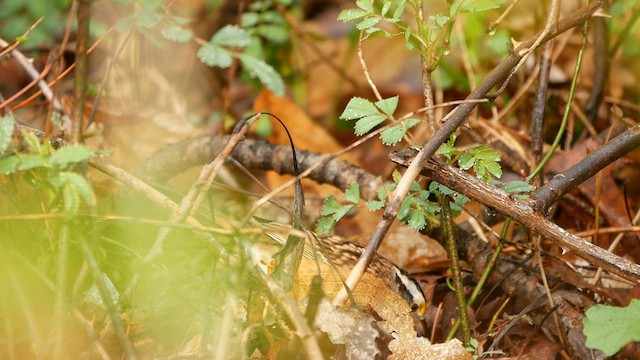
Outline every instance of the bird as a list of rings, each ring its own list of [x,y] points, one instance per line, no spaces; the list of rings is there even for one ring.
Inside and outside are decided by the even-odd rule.
[[[311,277],[316,274],[322,275],[325,285],[325,292],[330,293],[337,292],[343,285],[344,278],[354,266],[365,248],[362,244],[337,235],[318,235],[308,230],[304,231],[294,230],[288,225],[260,219],[254,223],[270,240],[272,247],[263,243],[262,253],[254,248],[251,256],[256,256],[254,260],[261,265],[264,271],[268,273],[273,272],[273,244],[284,245],[288,236],[293,232],[298,232],[300,237],[304,237],[305,243],[303,254],[303,260],[298,271],[300,293],[306,293]],[[385,287],[405,301],[416,316],[423,317],[427,309],[427,302],[421,287],[417,280],[410,274],[385,257],[379,254],[375,254],[365,273],[363,281],[368,282],[375,288]],[[354,290],[354,295],[358,301],[358,292]]]
[[[264,257],[250,250],[255,262],[262,265],[269,274],[277,275],[287,288],[293,284],[291,275],[302,277],[307,271],[299,257],[300,240],[304,240],[304,247],[302,251],[302,257],[312,262],[308,265],[316,266],[315,274],[338,275],[338,281],[333,281],[336,292],[344,285],[344,277],[354,266],[365,249],[362,245],[335,235],[319,236],[305,228],[305,202],[296,152],[292,137],[283,121],[273,114],[264,112],[255,115],[247,116],[236,125],[233,132],[238,132],[243,126],[250,125],[257,115],[269,115],[282,124],[290,142],[295,180],[294,187],[293,225],[288,226],[255,218],[257,224],[265,234],[283,247],[281,252]],[[382,289],[375,284],[379,282],[390,291],[390,295],[395,294],[403,299],[409,306],[412,312],[420,317],[425,316],[427,305],[426,300],[419,283],[408,273],[383,256],[375,254],[360,282],[371,282],[372,287],[367,286],[368,290]],[[376,301],[377,294],[358,292],[358,286],[351,290],[356,301],[360,295],[367,301]],[[325,265],[329,265],[329,272],[324,271]],[[324,280],[326,293],[328,281]],[[281,263],[275,263],[276,257]],[[311,282],[300,282],[305,285]]]

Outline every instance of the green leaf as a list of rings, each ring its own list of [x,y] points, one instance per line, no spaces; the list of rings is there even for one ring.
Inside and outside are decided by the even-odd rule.
[[[386,1],[383,5],[381,9],[381,15],[383,16],[387,15],[386,14],[389,10],[392,4],[392,2],[390,1]]]
[[[501,7],[500,6],[500,2],[495,0],[465,0],[460,9],[461,12],[467,12],[472,13],[485,11]]]
[[[407,119],[402,122],[407,129],[409,129],[415,126],[421,122],[422,120],[414,118],[410,118],[408,119]]]
[[[73,186],[76,190],[79,195],[84,202],[91,206],[96,206],[96,198],[92,187],[89,181],[84,177],[77,173],[73,172],[60,172],[60,178],[69,186]]]
[[[393,19],[400,19],[404,12],[406,2],[403,0],[401,1],[397,1],[397,7],[393,14]]]
[[[387,187],[385,184],[378,189],[378,198],[383,201],[387,199],[388,195]],[[388,190],[391,191],[393,190]]]
[[[463,170],[467,170],[471,168],[475,163],[475,159],[472,154],[468,153],[470,152],[466,152],[461,154],[459,159],[458,162],[458,166]]]
[[[208,43],[199,48],[197,55],[200,60],[205,64],[209,66],[214,67],[227,68],[231,66],[233,60],[229,52],[221,47]]]
[[[69,145],[61,148],[57,150],[53,153],[49,159],[50,164],[55,165],[66,165],[86,161],[94,155],[93,151],[87,147],[82,145]]]
[[[21,157],[18,166],[18,170],[29,170],[34,168],[43,167],[48,167],[49,163],[49,159],[45,157],[38,155],[27,155]]]
[[[403,201],[398,211],[397,219],[404,220],[410,214],[411,206],[411,205],[413,201],[413,196],[411,195],[407,195]]]
[[[14,118],[10,115],[4,115],[0,120],[0,153],[4,152],[8,149],[11,144],[14,130],[15,126],[15,122]]]
[[[330,215],[334,214],[339,211],[342,206],[343,205],[339,203],[335,197],[331,196],[329,196],[325,202],[321,211],[321,215],[324,216]]]
[[[274,43],[279,44],[283,43],[288,40],[290,35],[289,31],[286,27],[279,25],[263,25],[258,27],[258,34],[268,40]]]
[[[62,189],[63,200],[64,208],[64,212],[72,214],[77,214],[79,209],[80,203],[80,198],[79,193],[77,188],[71,184],[65,183]]]
[[[238,56],[246,70],[251,72],[257,76],[261,83],[274,93],[276,96],[280,96],[284,95],[285,87],[282,77],[269,65],[260,59],[244,54],[239,54]]]
[[[254,12],[246,12],[242,14],[240,23],[243,28],[247,28],[255,26],[258,22],[259,18],[258,14]]]
[[[372,200],[366,203],[367,208],[371,211],[376,211],[380,209],[384,206],[384,201],[380,200]]]
[[[373,13],[374,11],[373,4],[368,0],[357,0],[356,3],[357,6],[362,9],[370,13]]]
[[[384,113],[390,116],[394,113],[397,107],[399,99],[399,96],[395,96],[390,98],[385,99],[375,102],[375,105]]]
[[[499,178],[502,176],[502,169],[499,163],[489,160],[481,160],[480,159],[479,164],[487,169],[494,177]]]
[[[442,28],[446,26],[450,19],[450,17],[444,15],[438,14],[434,16],[430,16],[430,19],[435,23],[438,28]]]
[[[446,157],[447,159],[451,160],[452,157],[460,155],[461,153],[456,147],[451,145],[447,143],[443,143],[440,147],[437,152],[437,153],[442,155]]]
[[[166,38],[170,40],[182,43],[186,43],[193,37],[193,33],[191,31],[180,26],[174,26],[170,26],[166,27],[162,30],[162,35]]]
[[[363,98],[355,97],[350,100],[342,114],[340,115],[340,119],[347,120],[352,120],[375,114],[380,114],[379,110],[375,106],[372,102]]]
[[[469,150],[469,153],[473,155],[476,159],[490,160],[495,161],[500,161],[500,157],[498,153],[492,149],[489,148],[485,146],[479,146]]]
[[[336,222],[346,215],[354,206],[355,205],[342,205],[334,215],[333,213],[333,217],[336,221]]]
[[[368,17],[357,24],[356,23],[356,28],[359,30],[365,30],[370,28],[376,25],[381,19],[377,17]]]
[[[385,145],[394,145],[398,143],[403,137],[407,131],[406,127],[399,124],[385,130],[381,133],[380,137],[382,141]]]
[[[251,41],[251,37],[242,29],[235,25],[227,25],[215,33],[211,39],[211,43],[222,46],[237,47],[244,47],[248,45]]]
[[[357,121],[355,125],[355,134],[359,136],[366,133],[377,126],[383,122],[387,119],[387,115],[379,114],[374,115],[370,115],[362,118]]]
[[[503,190],[508,193],[516,193],[529,192],[533,190],[534,186],[524,181],[512,181],[505,183],[502,187]]]
[[[329,235],[334,227],[336,223],[336,220],[332,217],[321,217],[318,221],[316,228],[317,233],[321,235]]]
[[[4,174],[6,175],[15,172],[21,159],[16,156],[10,156],[0,159],[0,174]]]
[[[420,211],[412,211],[408,222],[409,227],[415,230],[421,230],[425,227],[426,223],[426,220],[424,214]]]
[[[380,137],[385,145],[395,145],[401,140],[408,130],[416,125],[422,121],[414,118],[410,118],[401,122],[401,123],[383,131]]]
[[[50,153],[42,153],[46,151],[41,144],[37,136],[31,132],[23,128],[22,135],[23,141],[27,144],[27,148],[32,152],[46,156]]]
[[[346,189],[345,194],[345,200],[354,204],[358,204],[360,200],[359,187],[358,183],[354,182]]]
[[[348,9],[341,11],[337,19],[344,22],[348,22],[353,20],[358,19],[367,15],[367,12],[359,9]]]
[[[138,11],[136,11],[134,17],[136,26],[144,29],[148,29],[153,27],[159,23],[162,19],[161,15],[152,9],[148,8],[143,8]]]
[[[598,349],[604,352],[606,356],[611,356],[618,352],[625,345],[633,341],[640,341],[640,300],[634,298],[627,307],[622,308],[600,305],[592,307],[586,311],[583,321],[584,327],[584,333],[587,338],[586,342],[586,346],[593,349]]]

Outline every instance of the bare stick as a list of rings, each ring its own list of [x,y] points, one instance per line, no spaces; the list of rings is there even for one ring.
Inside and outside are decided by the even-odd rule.
[[[381,220],[376,228],[358,262],[346,280],[346,286],[352,289],[356,286],[384,237],[397,215],[399,208],[411,185],[420,173],[421,169],[437,150],[459,126],[463,124],[469,114],[475,107],[477,103],[469,102],[461,105],[453,110],[453,114],[446,123],[436,131],[424,145],[423,150],[418,153],[398,184],[396,190],[391,194],[389,202],[384,212]],[[482,99],[495,85],[499,83],[522,58],[521,51],[527,49],[537,41],[541,45],[565,31],[586,21],[600,6],[600,2],[595,1],[577,11],[572,16],[557,23],[556,27],[540,40],[536,37],[520,44],[511,55],[490,72],[479,86],[472,91],[466,99]],[[343,288],[334,300],[334,304],[343,305],[347,299],[347,291]]]
[[[559,226],[548,220],[534,208],[532,201],[524,201],[513,198],[511,195],[460,170],[444,163],[432,160],[426,163],[421,174],[467,196],[515,220],[524,226],[553,241],[558,245],[571,250],[584,259],[590,262],[637,284],[640,283],[640,266],[609,252],[574,235]],[[395,153],[390,156],[391,160],[404,166],[415,163],[413,150],[406,150],[401,153]]]

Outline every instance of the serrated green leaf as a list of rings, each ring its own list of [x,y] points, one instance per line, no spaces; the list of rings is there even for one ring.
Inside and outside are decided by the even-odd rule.
[[[161,15],[154,10],[149,8],[141,8],[140,10],[136,11],[134,15],[134,19],[136,26],[144,29],[148,29],[153,27],[159,23],[162,19]]]
[[[409,227],[415,230],[421,230],[425,227],[426,223],[426,220],[423,213],[420,211],[412,211],[408,222]]]
[[[331,196],[329,196],[325,202],[321,211],[321,216],[326,216],[334,214],[343,206],[339,203],[335,197]]]
[[[4,152],[8,149],[11,144],[15,127],[15,122],[14,118],[10,115],[4,115],[0,120],[0,153]]]
[[[524,181],[512,181],[505,183],[502,187],[503,190],[508,193],[516,193],[529,192],[533,190],[534,186]]]
[[[592,307],[586,311],[583,321],[584,327],[584,333],[587,338],[586,342],[586,346],[593,349],[598,349],[604,352],[606,356],[611,356],[618,352],[625,345],[633,341],[640,341],[640,300],[634,298],[627,307],[622,308],[600,305]]]
[[[466,0],[462,5],[459,10],[461,12],[466,12],[473,13],[485,11],[498,8],[500,7],[500,3],[495,0]]]
[[[387,188],[387,186],[383,185],[378,190],[378,198],[383,201],[387,199],[388,195]]]
[[[402,175],[398,170],[394,169],[392,173],[392,178],[395,183],[398,183],[401,179]],[[397,184],[392,184],[395,185]]]
[[[471,153],[466,152],[461,154],[458,160],[458,166],[463,170],[467,170],[471,168],[475,163],[475,159]]]
[[[39,155],[26,155],[21,157],[18,166],[18,170],[29,170],[34,168],[43,167],[48,167],[49,163],[48,158],[43,157]]]
[[[382,16],[386,15],[386,14],[389,10],[392,4],[392,2],[390,1],[386,1],[383,5],[381,9],[381,14]]]
[[[340,115],[340,119],[347,120],[352,120],[376,114],[380,114],[379,110],[375,106],[372,102],[363,98],[355,97],[350,100],[342,114]]]
[[[248,45],[251,41],[251,37],[241,28],[235,25],[226,25],[215,33],[212,37],[210,42],[217,45],[221,46],[238,47],[244,47]]]
[[[77,214],[79,209],[80,203],[80,197],[77,188],[71,184],[66,183],[63,187],[62,190],[64,210],[67,213],[73,214]]]
[[[367,208],[371,211],[376,211],[384,207],[384,201],[378,200],[372,200],[366,203]]]
[[[92,187],[89,181],[84,177],[77,173],[73,172],[60,172],[60,177],[63,182],[74,187],[77,191],[82,200],[86,203],[91,206],[96,206],[96,198]]]
[[[367,12],[359,9],[348,9],[341,11],[337,19],[344,22],[348,22],[353,20],[358,19],[367,15]]]
[[[499,178],[502,176],[502,169],[499,163],[489,160],[479,160],[476,165],[480,165],[486,168],[488,172],[492,174],[494,177]]]
[[[66,165],[85,161],[92,157],[94,154],[93,150],[85,146],[81,145],[69,145],[61,148],[55,151],[49,158],[50,164],[55,165]]]
[[[334,227],[336,223],[335,219],[333,217],[329,216],[327,217],[321,217],[318,221],[316,228],[317,233],[321,235],[329,235]]]
[[[438,28],[442,28],[446,26],[447,23],[449,22],[450,18],[449,16],[438,14],[439,15],[430,16],[430,18],[435,24]]]
[[[228,51],[221,47],[208,43],[200,47],[197,53],[198,58],[206,65],[213,67],[227,68],[231,66],[232,62],[232,57]]]
[[[16,156],[11,156],[0,159],[0,174],[4,174],[6,175],[12,173],[16,171],[19,163],[20,163],[20,159]]]
[[[392,127],[385,130],[381,133],[380,137],[382,141],[385,145],[394,145],[401,141],[407,130],[406,128],[401,125],[396,125]]]
[[[260,13],[260,22],[264,23],[268,23],[276,25],[282,25],[286,24],[286,20],[283,17],[278,11],[274,10],[270,11],[268,11]]]
[[[382,112],[390,116],[394,113],[397,107],[399,99],[399,96],[396,96],[389,98],[378,101],[374,103]]]
[[[39,140],[37,136],[31,132],[26,130],[27,129],[23,129],[21,133],[22,133],[22,137],[23,141],[27,144],[27,148],[32,152],[46,156],[50,155],[47,153],[43,153],[43,147]]]
[[[370,28],[376,25],[381,19],[377,17],[368,17],[356,24],[356,28],[359,30],[365,30]]]
[[[413,181],[410,186],[410,191],[416,192],[420,192],[422,189],[421,185],[418,182],[414,181]]]
[[[193,37],[193,33],[189,30],[179,26],[167,26],[162,31],[162,35],[166,38],[170,40],[182,43],[188,42]]]
[[[283,43],[288,40],[290,35],[289,30],[285,26],[279,25],[263,25],[258,27],[258,34],[268,40],[274,43],[278,44]]]
[[[420,123],[422,120],[414,118],[410,118],[408,119],[407,119],[402,122],[404,126],[408,129],[410,129]]]
[[[489,148],[485,146],[479,146],[467,151],[471,154],[477,159],[489,160],[496,161],[500,161],[500,157],[498,153],[492,149]]]
[[[398,19],[403,15],[406,1],[398,1],[397,7],[393,14],[393,19]]]
[[[258,22],[259,18],[258,14],[254,12],[246,12],[242,14],[240,23],[243,28],[247,28],[255,26]]]
[[[238,56],[246,70],[250,71],[257,76],[261,83],[265,86],[278,97],[284,95],[285,85],[283,80],[279,73],[276,72],[275,69],[260,59],[244,54],[239,54]]]
[[[360,201],[360,196],[359,192],[360,192],[358,183],[354,182],[346,189],[345,194],[345,200],[354,204],[358,204]]]
[[[407,195],[403,201],[398,211],[397,219],[404,220],[409,214],[411,209],[411,205],[413,201],[413,196],[411,195]]]
[[[446,157],[450,160],[452,157],[460,155],[462,153],[456,147],[449,144],[450,143],[445,143],[440,146],[440,147],[437,152],[437,153],[442,155]]]
[[[354,206],[355,205],[342,205],[338,211],[332,215],[334,219],[336,222],[338,221],[346,215]]]
[[[374,9],[372,3],[368,0],[357,0],[356,2],[356,6],[370,13],[374,13]]]
[[[356,135],[360,136],[368,132],[372,129],[384,122],[387,118],[387,116],[383,114],[372,115],[366,116],[358,120],[357,121],[354,128]]]

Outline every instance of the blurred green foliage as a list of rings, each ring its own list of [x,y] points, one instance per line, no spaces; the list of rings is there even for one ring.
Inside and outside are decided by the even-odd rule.
[[[73,0],[3,0],[0,4],[0,36],[7,41],[9,41],[24,34],[37,20],[43,17],[42,21],[30,34],[25,44],[28,46],[33,46],[45,43],[50,43],[63,31],[67,21],[66,13]]]

